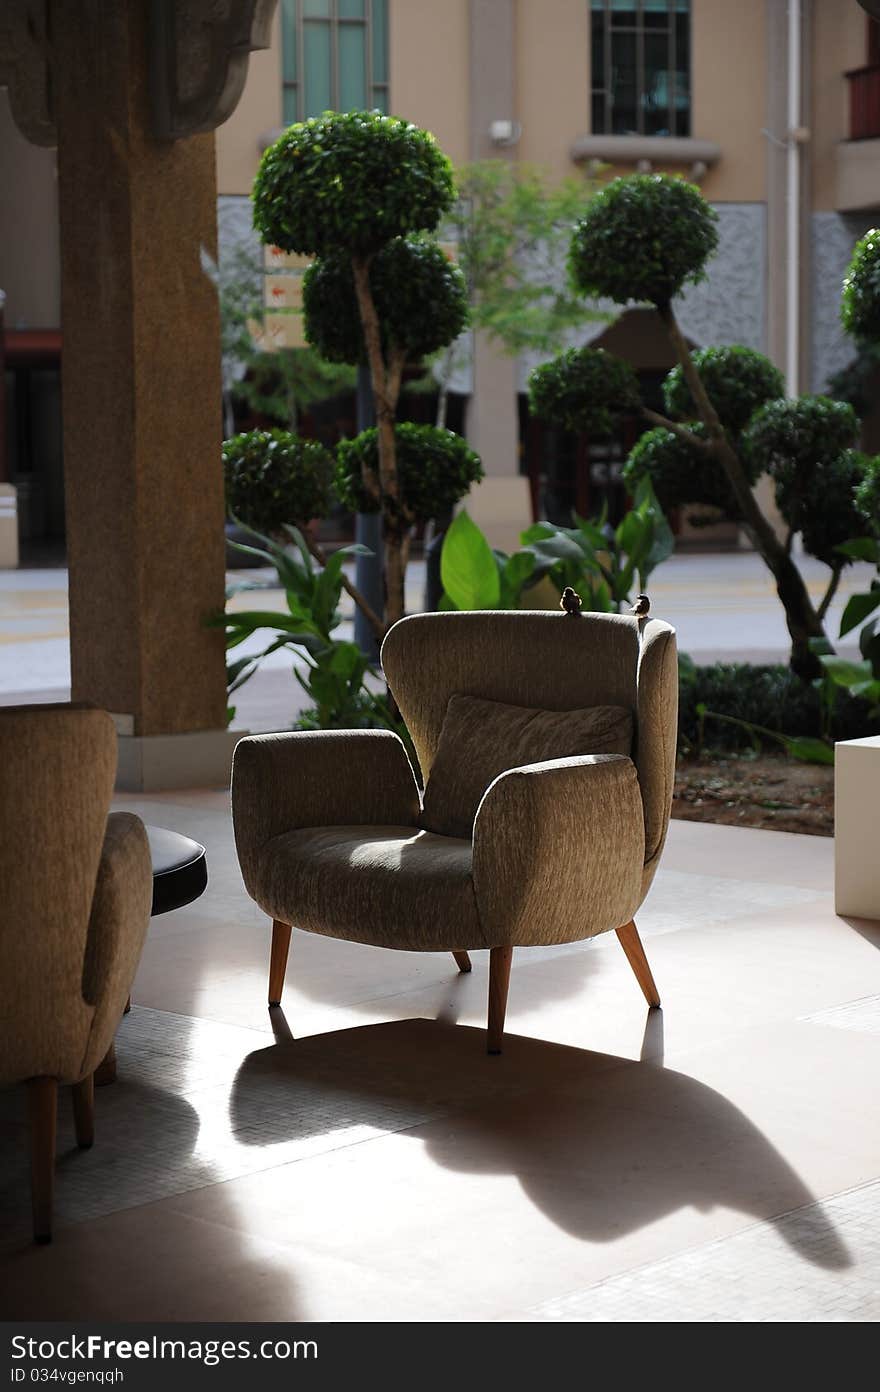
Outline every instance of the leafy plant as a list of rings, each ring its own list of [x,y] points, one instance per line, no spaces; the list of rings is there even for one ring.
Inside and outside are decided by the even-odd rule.
[[[430,133],[407,122],[375,111],[329,112],[288,128],[264,153],[254,185],[254,220],[261,237],[286,251],[349,259],[374,396],[379,444],[379,479],[364,477],[364,486],[382,500],[391,500],[393,507],[383,508],[387,623],[403,616],[407,536],[404,529],[395,448],[394,421],[407,349],[387,336],[384,353],[380,320],[371,283],[371,262],[390,242],[416,231],[432,231],[453,202],[452,166]]]
[[[745,730],[749,736],[757,753],[761,750],[761,737],[779,743],[789,755],[799,761],[813,764],[834,765],[834,750],[832,745],[823,739],[809,736],[790,736],[755,723],[708,710],[704,703],[699,703],[696,709],[701,723],[710,720],[725,722]]]
[[[270,636],[260,651],[232,659],[227,666],[227,688],[230,696],[248,681],[266,657],[285,647],[305,666],[304,674],[294,662],[293,675],[310,699],[311,707],[301,721],[301,728],[343,728],[377,726],[401,730],[385,696],[368,688],[368,663],[356,644],[333,637],[340,620],[339,604],[346,558],[366,551],[359,545],[340,548],[318,568],[302,535],[296,528],[285,524],[283,530],[293,546],[283,546],[267,536],[254,533],[254,545],[235,543],[236,549],[256,556],[274,568],[285,595],[287,612],[261,609],[243,610],[231,609],[209,621],[209,626],[224,628],[228,653],[259,632],[267,631]],[[244,592],[265,590],[267,586],[258,582],[242,582],[227,589],[228,600]],[[230,720],[236,709],[230,706]]]
[[[856,244],[843,285],[841,308],[841,320],[846,331],[856,338],[876,343],[880,338],[880,231],[871,228]]]
[[[602,349],[583,347],[570,349],[532,371],[528,383],[530,408],[534,414],[567,430],[605,437],[613,433],[623,413],[639,409],[638,380],[631,366]]]
[[[761,353],[740,344],[697,349],[693,352],[692,359],[724,427],[728,434],[734,436],[742,432],[757,408],[766,402],[785,397],[785,379],[777,367]],[[678,420],[697,420],[699,413],[687,384],[681,364],[677,364],[668,374],[663,385],[664,402],[669,415]]]
[[[638,174],[615,179],[593,198],[573,234],[568,263],[573,284],[583,295],[609,298],[617,303],[646,302],[665,306],[687,284],[703,280],[705,263],[717,248],[717,215],[696,187],[677,177],[661,174]]]
[[[643,592],[654,567],[671,554],[674,539],[647,480],[640,487],[633,506],[615,530],[608,528],[605,514],[591,521],[579,518],[572,529],[539,522],[521,534],[522,549],[511,555],[493,549],[464,510],[455,518],[446,535],[441,556],[441,575],[448,609],[518,608],[524,591],[547,575],[560,594],[569,585],[578,590],[586,609],[618,613],[622,605],[632,599],[635,588]]]
[[[393,239],[370,260],[369,281],[379,323],[382,351],[386,361],[394,350],[402,351],[407,361],[417,361],[449,343],[461,333],[468,323],[467,293],[462,272],[435,243],[419,236]],[[316,260],[304,274],[303,305],[306,334],[311,344],[331,363],[366,363],[367,355],[350,258],[340,252]]]
[[[480,459],[463,438],[452,431],[402,421],[395,426],[396,448],[400,488],[400,501],[406,524],[424,523],[443,514],[457,504],[484,474]],[[341,441],[338,447],[335,478],[336,494],[350,511],[371,512],[379,510],[380,500],[363,485],[364,477],[378,477],[378,449],[377,430],[371,427],[353,439]],[[384,500],[386,511],[396,505],[395,500]]]
[[[665,175],[632,175],[614,180],[593,199],[572,236],[569,263],[573,283],[585,296],[605,295],[620,305],[648,301],[657,310],[678,360],[666,387],[667,417],[642,403],[639,414],[654,430],[632,451],[627,471],[631,486],[640,478],[653,478],[663,503],[703,502],[740,521],[773,576],[791,637],[791,666],[806,681],[822,674],[813,640],[827,641],[823,621],[847,559],[838,551],[853,517],[852,488],[859,470],[858,456],[847,452],[855,442],[855,418],[847,404],[809,397],[794,402],[780,401],[780,376],[764,358],[745,349],[690,351],[671,302],[684,286],[704,278],[706,262],[717,247],[716,215],[695,187]],[[808,546],[832,567],[825,597],[816,608],[793,555],[792,536],[800,528]],[[751,485],[766,468],[773,472],[779,501],[789,520],[790,534],[783,540],[762,510]],[[874,237],[851,278],[864,271],[865,285],[875,273],[867,261],[880,255],[880,237]],[[594,412],[593,389],[585,369],[581,386],[585,412]]]
[[[309,519],[327,517],[332,505],[332,457],[322,445],[315,441],[301,439],[289,432],[273,429],[240,433],[224,441],[222,448],[227,511],[252,531],[277,535],[286,524],[305,524]]]

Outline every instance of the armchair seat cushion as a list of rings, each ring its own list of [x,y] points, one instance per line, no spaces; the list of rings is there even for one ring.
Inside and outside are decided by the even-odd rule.
[[[300,829],[273,837],[259,852],[255,867],[254,899],[270,916],[311,932],[389,948],[432,951],[489,947],[478,915],[472,879],[472,841],[438,835],[409,826],[346,825]]]

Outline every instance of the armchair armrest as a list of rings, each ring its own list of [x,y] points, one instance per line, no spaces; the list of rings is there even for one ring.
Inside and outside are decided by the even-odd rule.
[[[151,914],[153,880],[150,850],[145,828],[139,817],[123,812],[111,814],[108,819],[93,899],[83,965],[82,998],[95,1007],[81,1067],[81,1076],[91,1073],[106,1053],[123,1012],[139,962]]]
[[[623,755],[589,755],[542,762],[510,770],[492,782],[480,805],[474,827],[473,878],[479,913],[489,943],[496,945],[537,945],[574,941],[625,925],[633,916],[640,902],[645,843],[643,807],[635,765]]]
[[[235,748],[232,777],[232,807],[236,847],[246,886],[250,893],[255,860],[260,849],[273,837],[302,827],[336,825],[414,825],[420,810],[419,791],[403,742],[394,732],[378,730],[285,733],[245,738]]]

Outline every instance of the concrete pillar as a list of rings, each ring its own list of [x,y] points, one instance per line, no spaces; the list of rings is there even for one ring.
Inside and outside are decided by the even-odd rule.
[[[202,254],[216,255],[216,183],[213,133],[160,142],[148,130],[146,4],[133,0],[110,5],[92,0],[73,5],[52,0],[54,107],[57,122],[62,275],[63,403],[73,700],[93,701],[114,713],[121,736],[120,767],[123,785],[146,788],[223,778],[233,743],[227,730],[223,634],[205,628],[204,619],[225,605],[219,320],[216,291],[200,265]]]
[[[531,522],[528,480],[519,473],[519,443],[516,360],[502,352],[486,335],[474,334],[473,391],[467,414],[467,440],[481,457],[487,477],[469,495],[466,505],[471,515],[486,534],[491,544],[506,549],[514,549],[520,532]],[[470,0],[470,143],[472,159],[500,158],[515,159],[515,148],[494,144],[489,131],[493,121],[516,121],[516,0]]]

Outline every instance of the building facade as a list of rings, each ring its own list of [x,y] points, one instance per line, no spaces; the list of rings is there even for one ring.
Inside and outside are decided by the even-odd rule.
[[[679,306],[682,326],[693,344],[743,343],[765,352],[785,371],[790,391],[820,391],[855,355],[838,322],[839,285],[854,242],[876,220],[880,206],[880,46],[876,28],[856,0],[623,0],[451,0],[440,7],[422,0],[279,0],[269,49],[253,54],[243,98],[216,138],[221,257],[252,237],[248,196],[262,149],[285,123],[333,107],[376,106],[430,128],[455,164],[488,157],[540,165],[556,178],[583,169],[601,170],[600,178],[644,168],[681,173],[698,183],[719,214],[720,245],[705,282],[688,290]],[[50,535],[60,527],[60,433],[49,426],[61,338],[52,154],[26,145],[13,126],[0,91],[0,287],[6,294],[6,481],[19,488],[19,527],[24,536]],[[529,433],[522,406],[529,361],[513,361],[478,339],[467,380],[466,432],[483,457],[487,477],[470,507],[499,543],[508,542],[529,516]],[[608,342],[650,377],[670,366],[668,351],[643,312],[607,308],[608,322],[588,324],[579,340]],[[582,503],[602,462],[587,452],[578,465],[587,482],[571,501]]]

